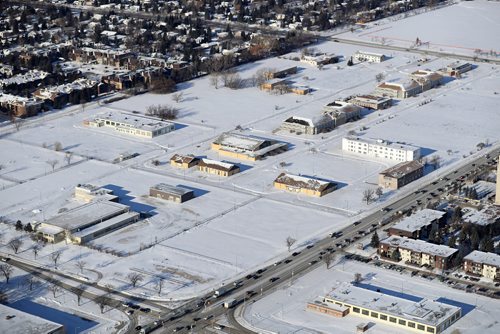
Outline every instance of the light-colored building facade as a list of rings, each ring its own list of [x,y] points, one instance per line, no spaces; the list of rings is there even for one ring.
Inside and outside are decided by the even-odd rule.
[[[361,51],[357,51],[353,56],[355,60],[360,61],[366,61],[370,62],[379,63],[387,59],[386,55],[376,53]]]
[[[416,160],[421,157],[421,150],[417,147],[405,144],[394,143],[386,140],[363,138],[351,136],[347,136],[342,139],[342,150],[353,154],[381,159],[385,159],[402,162]]]
[[[424,172],[424,165],[415,160],[413,161],[402,162],[379,173],[378,181],[378,185],[382,187],[387,189],[396,190],[418,179],[423,176]]]
[[[421,240],[417,240],[393,235],[385,239],[380,241],[378,252],[382,257],[391,258],[393,257],[393,252],[398,251],[400,255],[400,260],[404,261],[407,264],[418,266],[426,266],[432,269],[446,270],[451,267],[451,263],[458,250],[444,245],[438,245],[429,243]]]
[[[170,165],[177,168],[189,169],[190,168],[197,165],[199,163],[200,159],[192,155],[188,155],[174,154],[170,159]]]
[[[85,202],[90,202],[96,199],[97,197],[111,201],[117,201],[118,197],[114,195],[112,190],[100,187],[90,184],[78,184],[74,190],[74,195],[75,199]]]
[[[326,105],[323,109],[323,114],[328,116],[334,120],[334,126],[337,127],[346,123],[350,121],[356,120],[361,118],[361,113],[362,109],[360,106],[353,104],[349,102],[341,101],[338,100],[333,102]]]
[[[473,69],[472,64],[466,62],[456,61],[456,62],[449,64],[446,68],[445,74],[455,77],[459,77],[460,75]]]
[[[410,74],[410,78],[414,80],[418,83],[419,83],[422,89],[423,92],[441,85],[443,79],[442,75],[436,72],[428,70],[418,70]]]
[[[381,96],[386,97],[402,99],[408,98],[417,95],[422,92],[422,86],[415,80],[411,79],[411,80],[403,82],[384,82],[378,85],[375,90],[374,93]]]
[[[493,280],[500,280],[500,255],[494,253],[482,252],[476,250],[464,257],[463,270],[467,273],[476,275],[487,278]]]
[[[26,117],[33,116],[39,113],[42,109],[43,105],[43,101],[35,98],[30,98],[6,94],[0,92],[0,109],[15,117]]]
[[[154,118],[141,115],[118,112],[109,112],[109,113],[97,115],[93,120],[84,120],[84,125],[91,127],[109,127],[118,132],[133,136],[145,138],[151,138],[168,133],[175,130],[175,123],[164,121]]]
[[[248,136],[232,133],[222,133],[211,145],[211,149],[218,152],[219,154],[242,160],[246,160],[253,161],[260,160],[266,156],[281,153],[287,150],[289,144],[273,140],[252,136]]]
[[[390,98],[373,95],[359,95],[349,100],[350,103],[366,108],[375,110],[379,110],[388,108],[392,106],[392,99]]]
[[[207,159],[201,159],[197,166],[199,171],[210,174],[226,177],[228,177],[240,172],[240,168],[236,165],[219,161]]]
[[[291,133],[313,135],[330,131],[335,127],[335,120],[327,115],[323,115],[316,117],[312,118],[308,118],[297,116],[292,116],[288,118],[281,124],[280,129]]]
[[[374,291],[344,282],[324,297],[322,302],[328,305],[334,305],[337,307],[347,307],[349,310],[349,314],[365,318],[385,324],[397,327],[401,330],[420,333],[435,334],[441,333],[448,328],[461,317],[461,308],[459,307],[426,299],[419,300],[418,302]]]
[[[335,190],[337,186],[335,183],[321,180],[309,177],[301,176],[294,175],[285,173],[281,173],[275,180],[273,184],[275,188],[286,191],[296,193],[301,193],[309,196],[320,197],[325,195]]]

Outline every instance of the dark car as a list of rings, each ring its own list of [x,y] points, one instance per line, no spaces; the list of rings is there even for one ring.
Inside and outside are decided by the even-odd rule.
[[[293,261],[290,259],[288,259],[283,262],[286,264],[287,264]]]
[[[146,313],[150,313],[151,311],[151,309],[149,308],[140,308],[140,311]]]
[[[360,222],[362,221],[357,221],[355,222],[354,223],[355,227],[356,226],[362,223]]]
[[[310,245],[309,245],[305,248],[309,249],[315,246],[312,244]]]
[[[300,252],[296,252],[292,253],[292,256],[296,256],[300,254]]]
[[[270,282],[274,282],[280,278],[278,277],[273,277],[269,279]]]

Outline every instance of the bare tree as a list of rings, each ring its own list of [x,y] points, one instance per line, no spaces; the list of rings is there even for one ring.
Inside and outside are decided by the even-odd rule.
[[[369,188],[370,189],[365,189],[363,192],[362,200],[366,202],[366,204],[369,204],[372,200],[373,202],[375,192],[374,190]]]
[[[219,73],[213,72],[215,73],[211,73],[210,76],[209,81],[212,86],[216,89],[218,89],[219,85]]]
[[[54,171],[55,167],[58,163],[58,160],[52,159],[54,160],[47,160],[46,163],[52,167],[52,171]]]
[[[354,276],[354,283],[360,283],[362,280],[362,274],[360,273],[355,273]]]
[[[54,263],[55,267],[56,269],[57,267],[57,263],[60,258],[62,254],[62,252],[63,251],[59,250],[57,251],[56,251],[51,254],[51,258]]]
[[[377,196],[377,198],[379,198],[383,195],[383,191],[382,187],[377,187],[376,191],[375,189],[375,193]]]
[[[183,93],[181,92],[179,92],[172,95],[172,97],[173,101],[177,103],[181,102],[183,98]]]
[[[96,305],[97,303],[100,309],[102,315],[103,312],[104,314],[105,307],[108,303],[108,299],[105,296],[101,295],[95,299]]]
[[[327,252],[328,253],[324,254],[322,259],[325,264],[326,264],[326,268],[329,269],[331,264],[334,260],[335,257],[333,253]]]
[[[176,118],[177,118],[179,111],[177,108],[166,105],[150,105],[146,110],[146,115],[150,116],[154,116],[158,117],[162,119],[167,119],[172,120]]]
[[[164,279],[163,277],[159,277],[157,282],[156,283],[156,288],[158,292],[158,295],[162,295],[161,294],[164,284]]]
[[[16,131],[19,131],[22,126],[23,126],[25,121],[24,120],[20,118],[12,117],[11,119],[11,123],[14,124]]]
[[[67,151],[65,155],[65,160],[67,165],[70,165],[71,163],[72,158],[73,156],[73,152]]]
[[[84,270],[86,266],[86,262],[82,260],[78,260],[75,264],[75,265],[79,270],[80,268],[80,271],[83,275],[83,270]]]
[[[23,241],[19,238],[13,238],[8,242],[8,246],[17,254],[19,250],[23,243]]]
[[[6,284],[10,283],[9,282],[10,277],[14,270],[13,266],[12,266],[8,264],[1,264],[0,267],[0,272],[4,277],[6,281]]]
[[[385,79],[385,75],[382,73],[377,73],[375,77],[376,81],[380,83],[381,82]]]
[[[54,284],[50,284],[47,289],[53,293],[53,297],[56,298],[56,293],[59,292],[60,289],[58,285]]]
[[[33,246],[32,250],[34,254],[35,259],[35,261],[39,252],[42,248],[41,244],[38,244],[38,243]]]
[[[289,235],[286,239],[286,245],[288,249],[289,253],[290,251],[290,249],[297,240],[290,236]]]
[[[54,150],[60,152],[58,151],[62,151],[63,148],[61,143],[58,141],[57,140],[54,144]]]
[[[142,275],[138,273],[132,272],[127,275],[127,277],[131,283],[133,287],[136,287],[137,283],[143,280],[144,279],[143,275]]]
[[[24,282],[27,287],[28,285],[29,291],[32,291],[34,285],[38,282],[36,278],[32,275],[28,275],[25,280]]]
[[[84,292],[84,286],[82,285],[79,286],[74,288],[73,287],[72,291],[76,296],[77,298],[78,306],[80,306],[81,299]]]

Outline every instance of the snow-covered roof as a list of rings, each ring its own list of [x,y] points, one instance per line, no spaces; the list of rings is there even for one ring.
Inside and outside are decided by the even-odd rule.
[[[32,105],[41,104],[44,102],[35,98],[30,98],[14,95],[2,93],[0,91],[0,103],[20,104],[23,105]]]
[[[400,163],[385,170],[379,173],[381,174],[388,177],[395,178],[400,178],[417,170],[424,167],[421,163],[415,160],[416,161],[409,161]]]
[[[75,90],[81,90],[87,88],[91,88],[97,85],[97,82],[83,78],[79,78],[71,83],[63,84],[58,86],[54,86],[46,87],[42,89],[37,92],[37,96],[46,98],[50,98],[54,94],[68,94]]]
[[[235,152],[247,154],[253,156],[261,156],[273,150],[284,147],[288,144],[274,140],[267,139],[254,136],[248,136],[239,134],[231,133],[223,133],[212,143],[220,145],[222,150]]]
[[[326,297],[351,305],[361,307],[413,321],[431,326],[438,326],[460,310],[458,307],[426,299],[421,300],[416,302],[402,297],[398,297],[355,286],[344,281],[340,286],[331,291]]]
[[[125,221],[129,221],[132,219],[139,219],[139,213],[135,212],[126,212],[121,214],[110,219],[104,221],[92,226],[81,230],[72,234],[72,236],[82,238],[108,228],[111,228]]]
[[[493,266],[500,268],[500,255],[494,253],[484,252],[478,251],[476,250],[464,257],[464,260],[472,261],[472,262],[485,264]]]
[[[424,209],[417,212],[408,217],[406,217],[402,220],[396,224],[392,226],[392,228],[404,231],[413,232],[417,231],[428,225],[432,224],[432,222],[441,218],[446,214],[445,212],[429,209]]]
[[[434,244],[421,240],[416,240],[398,236],[391,236],[381,241],[379,243],[388,245],[392,247],[396,247],[410,250],[413,252],[423,253],[435,256],[449,257],[459,250],[443,245]]]
[[[235,168],[237,168],[237,166],[233,164],[219,161],[204,158],[200,160],[200,165],[223,170],[229,171]]]
[[[369,145],[373,145],[387,147],[391,148],[404,150],[409,151],[417,151],[421,148],[410,145],[392,142],[387,140],[381,139],[364,138],[352,136],[347,136],[343,138],[345,139],[368,144]]]
[[[464,221],[469,223],[478,225],[485,226],[492,224],[500,220],[500,207],[496,206],[490,206],[486,207],[479,211],[471,208],[467,208],[462,211],[468,210],[462,217]]]
[[[46,224],[59,227],[71,231],[99,222],[120,214],[129,210],[128,206],[118,203],[107,201],[99,201],[95,202],[92,202],[75,208],[52,218],[43,223]]]
[[[116,111],[110,112],[96,115],[95,120],[96,122],[105,121],[112,121],[120,124],[114,125],[117,127],[123,127],[121,126],[131,127],[137,129],[142,129],[148,131],[152,131],[159,130],[165,128],[173,127],[174,123],[147,116]]]
[[[282,173],[273,181],[279,183],[292,187],[314,190],[315,191],[322,191],[330,186],[335,186],[335,184],[331,182],[316,179],[311,177],[301,176],[286,173]]]
[[[2,304],[0,304],[0,326],[0,332],[12,334],[24,334],[28,333],[47,334],[52,333],[64,326],[62,325],[18,310]]]
[[[22,84],[32,82],[38,80],[42,80],[50,74],[48,73],[43,71],[35,70],[31,70],[24,74],[19,74],[7,79],[0,79],[0,86],[7,86],[13,84],[19,85]]]
[[[284,122],[289,123],[297,123],[311,127],[316,127],[316,126],[328,121],[332,121],[330,120],[332,119],[324,115],[320,115],[318,116],[314,116],[310,118],[303,117],[299,116],[292,116],[286,119]]]
[[[198,158],[192,155],[188,155],[174,154],[170,159],[171,161],[175,161],[177,163],[188,163],[188,164],[196,160],[200,160]]]
[[[188,193],[192,193],[194,191],[181,187],[174,186],[163,183],[159,183],[151,187],[151,189],[157,190],[162,192],[174,194],[180,196],[184,195]]]
[[[384,82],[378,85],[377,88],[387,89],[404,91],[408,91],[415,88],[419,87],[419,84],[414,80],[405,80],[407,81],[395,82]]]
[[[370,52],[362,51],[358,51],[357,50],[356,55],[362,55],[378,57],[384,57],[384,55],[382,54]]]

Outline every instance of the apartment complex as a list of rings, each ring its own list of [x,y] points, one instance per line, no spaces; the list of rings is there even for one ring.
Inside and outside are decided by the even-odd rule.
[[[294,175],[286,173],[282,173],[274,180],[274,187],[281,190],[285,190],[289,192],[300,193],[311,196],[320,197],[325,195],[335,190],[337,186],[335,183],[316,179],[311,177],[301,176]]]
[[[230,163],[222,162],[214,160],[206,159],[201,159],[197,166],[199,171],[204,172],[210,174],[221,176],[228,177],[235,174],[240,172],[240,168],[236,165]]]
[[[387,189],[396,190],[418,179],[424,175],[424,165],[415,160],[413,161],[402,162],[379,173],[378,181],[378,185],[382,187]]]
[[[365,61],[379,63],[387,59],[386,55],[376,53],[361,51],[357,51],[353,56],[355,60],[360,61]]]
[[[287,143],[277,141],[253,136],[248,136],[231,133],[224,133],[217,138],[211,145],[212,150],[217,151],[219,154],[242,160],[256,161],[261,159],[268,155],[272,155],[281,153],[287,150]]]
[[[33,94],[33,96],[47,102],[57,109],[61,108],[68,103],[81,103],[81,101],[87,102],[99,94],[98,89],[98,82],[84,78],[80,78],[75,81],[57,86],[52,86],[46,87],[36,90]]]
[[[166,200],[172,201],[178,203],[182,203],[191,199],[194,198],[194,194],[193,190],[177,186],[168,185],[164,183],[159,184],[155,185],[150,188],[149,196]]]
[[[197,165],[199,163],[200,159],[192,155],[188,155],[174,154],[170,159],[170,165],[177,168],[189,169],[190,168]]]
[[[442,245],[433,244],[420,240],[416,240],[393,235],[383,240],[381,239],[378,251],[381,256],[388,258],[394,258],[393,252],[398,251],[401,259],[406,263],[418,266],[426,266],[432,269],[436,269],[445,270],[451,267],[451,261],[458,250]]]
[[[164,121],[154,118],[136,114],[131,114],[120,112],[108,112],[110,113],[96,115],[95,119],[83,121],[85,126],[94,127],[109,127],[118,132],[133,136],[145,138],[151,138],[168,133],[175,130],[175,123]]]
[[[422,299],[419,301],[414,301],[378,292],[360,287],[344,282],[323,298],[322,303],[329,305],[333,305],[337,308],[342,307],[349,309],[348,313],[357,316],[362,317],[385,324],[398,327],[402,330],[420,333],[432,333],[437,334],[442,332],[448,328],[461,317],[461,308],[459,307],[426,299]]]
[[[444,225],[446,216],[446,212],[429,209],[424,209],[415,213],[408,217],[403,218],[401,221],[390,227],[388,231],[390,235],[395,235],[415,239],[419,239],[428,237],[433,224],[435,224],[440,227]]]
[[[493,280],[500,280],[500,255],[494,253],[482,252],[476,250],[464,257],[463,270],[467,273],[476,275],[487,278]]]
[[[381,139],[377,139],[363,138],[351,136],[347,136],[342,139],[342,150],[351,153],[358,155],[403,162],[416,160],[420,158],[421,154],[420,148],[405,144],[395,143]]]
[[[390,98],[372,95],[359,95],[349,100],[350,103],[366,108],[375,110],[379,110],[389,108],[392,104],[392,99]]]
[[[7,94],[1,93],[0,91],[0,111],[3,111],[10,115],[17,117],[28,117],[33,116],[39,113],[42,109],[43,105],[43,101],[35,98],[30,98]]]

